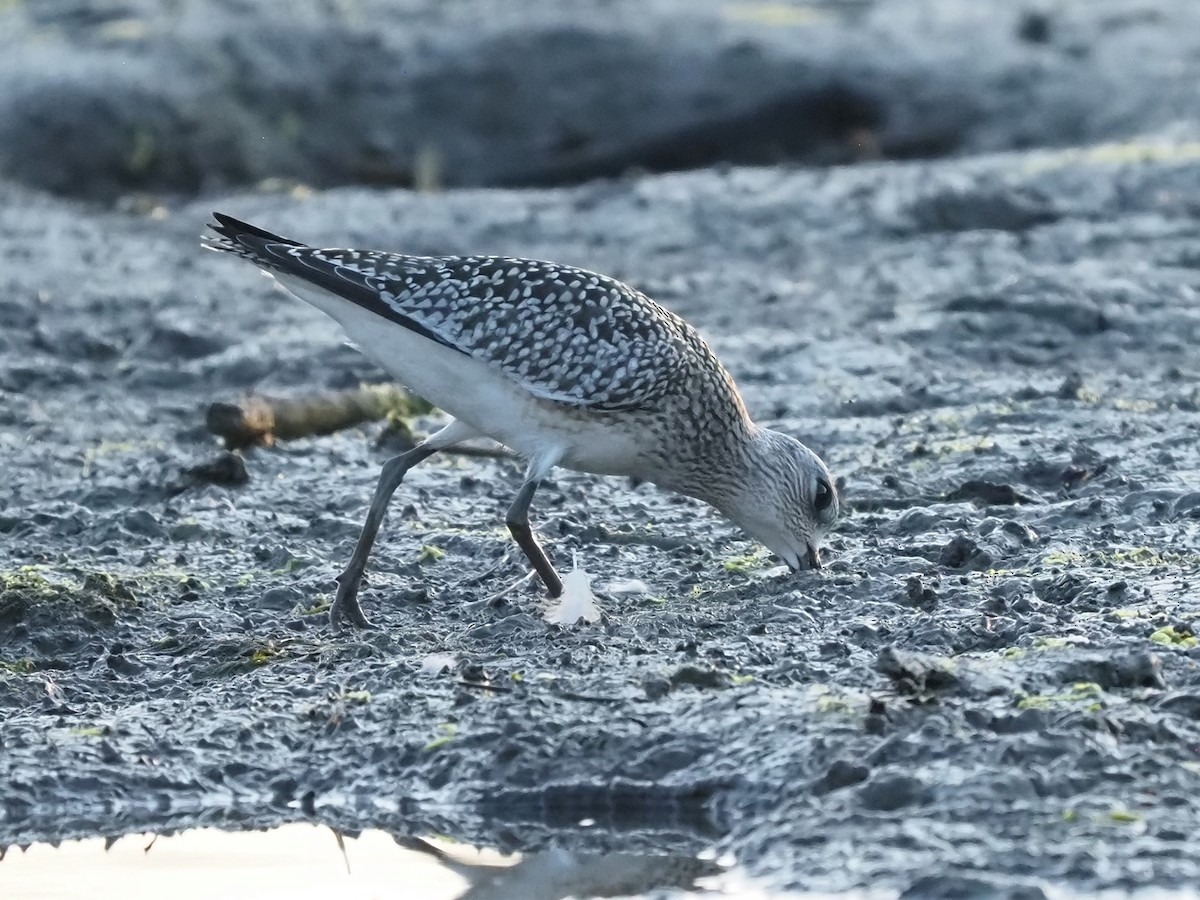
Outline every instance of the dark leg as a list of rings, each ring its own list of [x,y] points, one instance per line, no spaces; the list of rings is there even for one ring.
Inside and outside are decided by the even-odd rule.
[[[356,546],[347,567],[337,578],[338,588],[335,599],[330,609],[330,622],[336,629],[343,618],[358,627],[370,627],[370,623],[364,615],[357,597],[365,567],[391,497],[410,468],[442,448],[426,442],[403,454],[387,461],[383,466],[374,496]]]
[[[529,480],[524,483],[507,513],[506,523],[513,537],[545,585],[551,597],[558,598],[563,592],[562,581],[533,534],[529,520],[529,506],[541,480]]]

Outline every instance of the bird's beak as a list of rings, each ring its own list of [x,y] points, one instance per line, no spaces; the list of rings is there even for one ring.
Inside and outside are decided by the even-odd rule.
[[[814,544],[808,544],[803,555],[797,555],[791,552],[785,554],[777,553],[784,561],[792,572],[800,572],[808,570],[820,570],[822,566],[818,547]]]

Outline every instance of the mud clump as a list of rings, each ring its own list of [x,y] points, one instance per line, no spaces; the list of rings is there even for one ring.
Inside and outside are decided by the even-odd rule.
[[[0,628],[7,631],[7,644],[12,645],[37,635],[54,631],[78,629],[83,632],[94,634],[114,625],[121,618],[126,617],[136,604],[136,596],[128,583],[109,574],[87,573],[81,583],[50,580],[31,567],[17,572],[0,573]]]

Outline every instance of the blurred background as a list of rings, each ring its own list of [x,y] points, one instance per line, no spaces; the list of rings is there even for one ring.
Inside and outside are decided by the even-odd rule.
[[[723,163],[830,165],[866,160],[916,158],[1115,140],[1196,122],[1200,73],[1200,5],[1192,0],[825,0],[758,2],[747,0],[315,0],[10,0],[0,4],[0,177],[70,197],[106,201],[130,195],[187,196],[267,183],[417,187],[557,185],[637,171],[681,170]]]

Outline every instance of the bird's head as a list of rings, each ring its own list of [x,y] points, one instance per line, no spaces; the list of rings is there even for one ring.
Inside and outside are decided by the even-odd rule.
[[[821,568],[820,547],[823,536],[839,517],[839,497],[828,468],[816,454],[795,438],[769,429],[757,428],[746,446],[745,468],[737,488],[710,502],[751,537],[763,544],[794,571]]]

